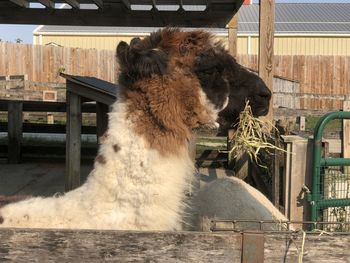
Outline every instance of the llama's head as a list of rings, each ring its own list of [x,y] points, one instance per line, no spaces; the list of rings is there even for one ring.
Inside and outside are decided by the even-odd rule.
[[[219,117],[218,121],[220,125],[218,135],[227,135],[227,131],[238,122],[240,113],[244,108],[247,100],[251,106],[252,112],[255,117],[262,116],[266,115],[269,110],[269,105],[272,94],[271,92],[262,79],[257,75],[237,64],[236,70],[231,72],[228,78],[230,83],[230,90],[229,101],[227,106],[224,110],[219,113]]]
[[[162,145],[185,140],[189,138],[193,128],[204,125],[218,127],[217,120],[219,111],[226,107],[229,94],[229,82],[219,76],[228,69],[221,59],[211,60],[223,50],[220,45],[214,44],[210,34],[200,31],[183,32],[177,29],[163,29],[142,40],[134,38],[129,45],[122,41],[117,48],[117,55],[120,67],[119,83],[121,87],[121,98],[127,100],[131,112],[129,118],[136,123],[135,128],[137,132],[145,136],[150,145],[161,150]],[[214,85],[208,84],[203,85],[201,80],[196,76],[196,68],[206,72],[204,65],[209,59],[214,68],[208,76],[208,81],[214,82]],[[161,138],[166,138],[168,142],[160,143]],[[172,136],[164,136],[167,134]]]
[[[254,115],[259,116],[266,115],[268,111],[271,93],[260,77],[242,67],[236,61],[223,47],[220,43],[215,43],[211,35],[202,31],[198,31],[183,32],[177,29],[163,29],[142,40],[138,38],[134,38],[129,45],[124,42],[120,43],[117,50],[118,58],[120,62],[121,70],[119,81],[123,86],[130,86],[138,80],[149,78],[152,76],[165,76],[177,67],[183,69],[188,73],[190,72],[197,77],[201,85],[205,95],[203,100],[211,103],[215,111],[225,106],[227,95],[229,92],[229,99],[227,107],[219,113],[218,123],[220,124],[219,135],[225,135],[228,129],[232,127],[237,121],[240,113],[243,109],[247,100],[249,100]]]

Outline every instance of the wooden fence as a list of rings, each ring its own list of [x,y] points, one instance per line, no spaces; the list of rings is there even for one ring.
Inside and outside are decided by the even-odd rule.
[[[51,230],[29,229],[1,229],[0,233],[1,237],[0,244],[0,261],[27,262],[165,262],[213,262],[217,263],[224,262],[241,262],[245,263],[258,262],[267,262],[271,263],[284,262],[288,263],[301,262],[330,262],[334,263],[349,262],[350,258],[349,248],[350,236],[346,234],[334,236],[330,235],[308,234],[304,241],[301,233],[283,233],[273,234],[251,233],[231,233],[169,232],[104,231],[80,230]]]
[[[17,44],[5,42],[3,43],[0,42],[0,76],[9,75],[27,75],[29,81],[44,83],[64,83],[65,79],[59,76],[59,72],[62,71],[74,75],[93,76],[114,83],[117,75],[118,67],[115,57],[115,52],[102,50],[88,49],[82,49],[50,46],[30,45]]]
[[[350,76],[349,72],[350,66],[350,57],[338,56],[275,56],[275,75],[289,79],[299,81],[300,85],[300,89],[299,93],[294,95],[300,98],[300,108],[305,109],[341,109],[343,100],[345,95],[350,94]],[[238,62],[247,67],[257,70],[258,66],[258,59],[257,55],[239,55]]]
[[[0,76],[5,75],[27,75],[29,80],[34,82],[49,83],[64,83],[64,79],[58,76],[58,71],[63,70],[69,74],[77,75],[92,76],[111,82],[116,82],[117,78],[118,68],[114,51],[100,51],[93,49],[81,49],[62,47],[17,44],[3,42],[5,43],[0,43]],[[275,56],[275,75],[300,82],[300,91],[292,96],[300,98],[298,105],[303,109],[341,109],[344,96],[350,93],[350,78],[349,74],[350,64],[350,57],[334,56]],[[257,70],[258,66],[258,59],[257,55],[238,55],[238,62],[247,67],[252,69]]]

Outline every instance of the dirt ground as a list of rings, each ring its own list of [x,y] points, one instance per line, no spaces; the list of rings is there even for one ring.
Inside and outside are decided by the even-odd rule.
[[[61,162],[26,162],[19,164],[7,164],[4,160],[0,164],[0,195],[17,195],[50,196],[56,193],[60,193],[64,192],[64,182],[65,164]],[[92,169],[92,164],[82,164],[81,171],[81,180],[84,181],[86,177]]]

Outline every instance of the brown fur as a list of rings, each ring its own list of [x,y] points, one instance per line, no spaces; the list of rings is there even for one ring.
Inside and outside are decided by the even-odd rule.
[[[200,30],[185,32],[180,30],[176,28],[166,28],[159,31],[155,34],[153,38],[146,38],[133,46],[133,48],[140,50],[145,50],[154,48],[158,48],[163,50],[168,53],[172,54],[183,55],[190,53],[194,54],[208,47],[208,43],[212,40],[212,36],[207,32]]]
[[[126,97],[128,101],[129,111],[128,117],[135,124],[134,128],[137,133],[145,137],[150,147],[155,149],[164,154],[177,154],[187,143],[191,135],[191,130],[201,124],[207,123],[211,121],[210,113],[206,111],[204,107],[200,102],[199,97],[200,85],[197,79],[190,74],[186,75],[178,69],[171,74],[165,77],[156,77],[135,83],[134,89],[126,91]]]
[[[187,145],[192,133],[192,129],[200,125],[212,123],[212,113],[207,110],[200,100],[202,88],[197,77],[193,73],[194,64],[200,53],[205,50],[213,48],[212,38],[210,34],[201,30],[186,32],[175,29],[168,28],[160,31],[143,40],[136,40],[132,43],[128,52],[136,52],[134,54],[139,54],[138,52],[144,50],[163,50],[167,55],[167,73],[162,75],[154,74],[149,77],[138,79],[131,81],[125,81],[128,77],[128,71],[133,64],[128,62],[128,57],[125,57],[128,53],[123,52],[127,46],[125,42],[119,50],[119,57],[125,65],[123,79],[124,86],[122,86],[121,97],[127,101],[128,108],[128,112],[127,116],[134,125],[135,132],[145,138],[150,147],[157,150],[162,154],[179,154],[180,151],[187,150]]]
[[[121,149],[119,145],[118,144],[114,144],[113,146],[113,150],[116,152],[117,152]]]
[[[106,162],[106,160],[104,156],[102,155],[97,155],[96,160],[97,162],[101,164],[105,164]]]
[[[101,144],[105,143],[108,137],[108,133],[106,131],[103,135],[98,138],[98,143]]]

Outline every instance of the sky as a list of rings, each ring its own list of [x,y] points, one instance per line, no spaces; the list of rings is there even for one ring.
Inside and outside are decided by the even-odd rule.
[[[33,39],[32,34],[33,30],[39,25],[8,25],[0,24],[0,39],[3,41],[15,42],[15,40],[19,38],[24,42],[22,43],[27,43],[31,44]],[[350,3],[350,0],[276,0],[276,3],[298,3],[302,2],[309,3],[324,3],[335,2]],[[260,1],[258,0],[254,0],[252,1],[256,3]]]

